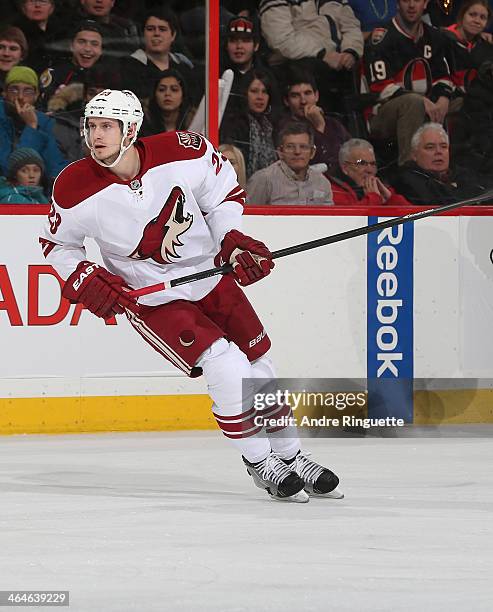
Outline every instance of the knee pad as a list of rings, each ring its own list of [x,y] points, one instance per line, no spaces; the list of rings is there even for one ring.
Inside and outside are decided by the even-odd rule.
[[[259,358],[251,363],[252,377],[255,378],[276,378],[276,372],[272,361],[268,355],[264,354]]]
[[[235,380],[241,388],[242,378],[252,378],[252,373],[250,364],[246,356],[238,347],[234,342],[228,342],[225,338],[220,338],[213,343],[199,358],[196,365],[202,368],[203,372],[208,384],[213,386],[228,381],[230,385],[235,386]]]

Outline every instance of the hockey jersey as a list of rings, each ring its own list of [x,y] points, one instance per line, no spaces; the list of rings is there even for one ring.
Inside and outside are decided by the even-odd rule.
[[[442,96],[450,98],[453,88],[449,69],[445,56],[445,39],[439,30],[423,22],[420,26],[420,32],[417,38],[412,37],[400,27],[396,17],[384,27],[375,28],[367,42],[364,58],[365,64],[365,75],[371,92],[377,95],[379,104],[393,97],[409,92],[419,93],[435,101]],[[378,111],[378,105],[372,109],[374,114]]]
[[[475,77],[480,66],[486,61],[493,61],[493,45],[478,36],[476,40],[472,41],[466,41],[460,35],[457,24],[455,24],[444,30],[444,34],[448,42],[447,58],[450,68],[453,84],[463,93],[466,91],[466,87]]]
[[[138,140],[135,145],[140,158],[140,171],[131,181],[124,181],[89,157],[72,163],[60,173],[54,184],[51,209],[40,240],[45,257],[65,280],[74,270],[78,263],[87,259],[84,244],[86,238],[93,238],[99,247],[103,262],[109,271],[122,276],[131,288],[138,288],[205,270],[214,266],[214,260],[226,231],[240,229],[245,193],[238,184],[236,174],[230,162],[201,135],[190,132],[166,132]],[[215,276],[140,298],[142,304],[155,305],[179,299],[196,301],[209,294],[221,277]]]

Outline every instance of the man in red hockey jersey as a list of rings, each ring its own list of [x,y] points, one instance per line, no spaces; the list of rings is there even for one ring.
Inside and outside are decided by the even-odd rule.
[[[72,303],[80,303],[102,319],[125,311],[132,326],[155,350],[189,376],[204,374],[213,403],[213,412],[220,428],[239,450],[256,485],[267,490],[273,499],[306,502],[310,495],[339,498],[337,475],[303,455],[295,427],[261,426],[257,417],[280,419],[291,414],[289,405],[278,405],[259,411],[253,405],[253,382],[254,378],[276,378],[270,358],[266,355],[271,343],[252,306],[238,285],[248,285],[268,275],[274,264],[266,245],[240,232],[245,192],[238,184],[233,166],[201,135],[188,132],[168,132],[136,140],[143,116],[139,99],[130,91],[104,90],[85,106],[84,135],[92,155],[68,166],[55,180],[52,207],[41,242],[46,258],[66,281],[62,293]],[[138,304],[128,296],[128,287],[138,288],[201,271],[223,263],[232,263],[235,273],[221,277],[212,277],[147,296]],[[100,249],[104,267],[86,260],[84,238],[93,237]],[[241,388],[245,380],[247,392]]]

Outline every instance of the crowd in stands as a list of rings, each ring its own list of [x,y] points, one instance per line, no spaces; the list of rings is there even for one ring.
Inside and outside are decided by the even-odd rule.
[[[232,71],[233,78],[220,128],[220,152],[232,162],[251,205],[282,204],[351,206],[408,205],[440,205],[482,195],[493,187],[493,67],[492,0],[222,0],[220,16],[221,44],[220,69]],[[0,23],[0,203],[46,203],[54,180],[63,167],[89,153],[79,130],[86,102],[104,89],[130,89],[142,100],[145,116],[140,136],[150,136],[164,131],[185,130],[191,127],[205,89],[205,3],[199,0],[182,3],[172,0],[6,0]]]

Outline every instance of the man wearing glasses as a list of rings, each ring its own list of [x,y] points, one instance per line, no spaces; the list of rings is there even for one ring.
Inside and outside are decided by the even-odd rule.
[[[68,163],[61,154],[53,134],[53,120],[43,113],[37,111],[35,107],[39,94],[38,77],[32,69],[24,66],[16,66],[9,71],[6,76],[3,97],[0,101],[0,174],[6,174],[8,157],[16,147],[28,147],[37,151],[42,157],[45,163],[48,176],[54,178]]]
[[[271,204],[282,205],[333,205],[331,187],[329,182],[322,173],[310,167],[310,163],[315,154],[316,150],[313,131],[309,125],[299,122],[286,123],[279,133],[277,153],[280,159],[272,164],[258,171],[251,176],[247,185],[248,203],[259,205]]]
[[[368,141],[361,139],[351,139],[343,144],[339,152],[339,159],[340,171],[335,175],[330,177],[335,205],[358,206],[378,206],[382,205],[401,206],[410,204],[405,198],[395,193],[393,189],[384,184],[377,174],[377,165],[373,147]]]

